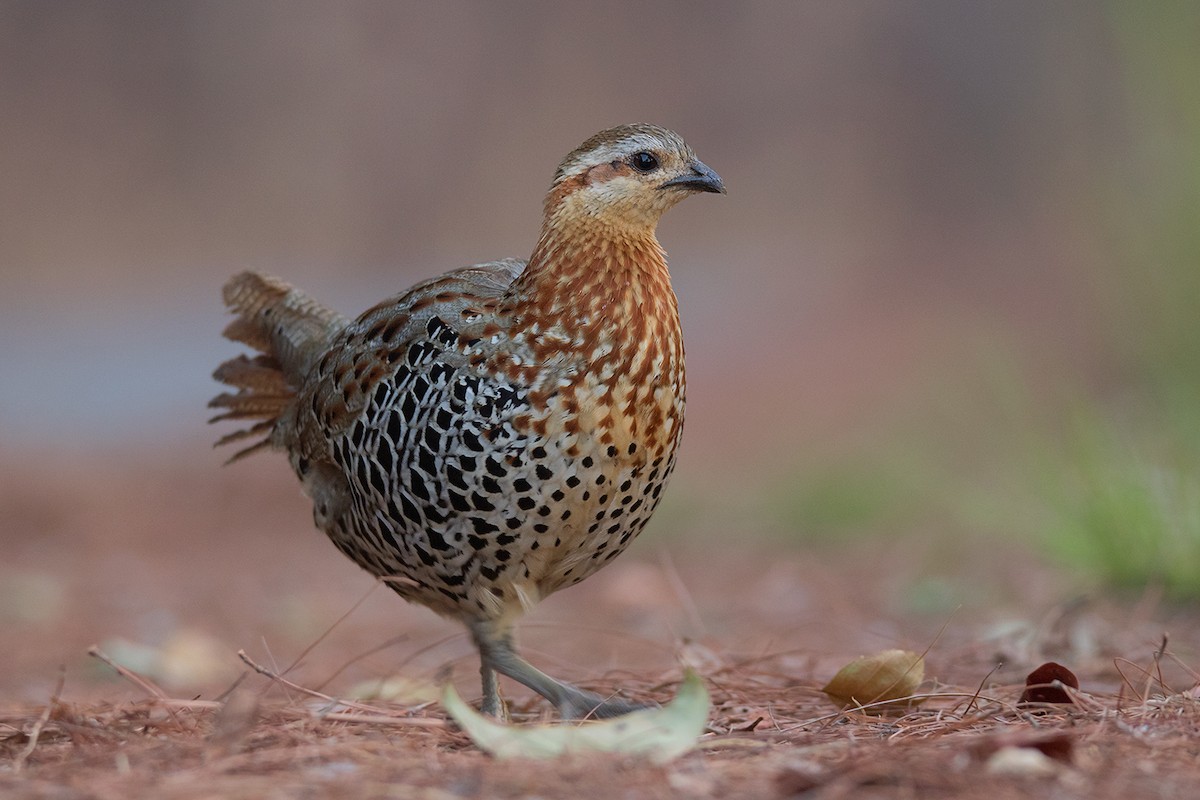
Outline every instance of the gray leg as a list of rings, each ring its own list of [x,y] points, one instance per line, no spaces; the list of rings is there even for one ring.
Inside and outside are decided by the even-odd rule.
[[[484,677],[484,711],[488,713],[489,688],[488,675],[490,671],[494,693],[496,671],[507,676],[530,688],[553,704],[564,719],[611,718],[649,707],[615,698],[606,698],[552,678],[531,665],[517,654],[513,646],[510,632],[499,633],[488,623],[479,623],[471,626],[472,633],[480,651]]]
[[[498,679],[495,671],[487,659],[481,659],[481,666],[482,688],[483,694],[481,708],[482,713],[503,719],[507,718],[507,710],[499,694]]]

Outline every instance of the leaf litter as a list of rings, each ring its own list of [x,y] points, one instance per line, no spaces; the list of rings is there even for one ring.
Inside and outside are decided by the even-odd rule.
[[[47,705],[0,714],[0,797],[43,797],[52,785],[61,797],[100,798],[154,795],[165,798],[289,796],[296,793],[351,797],[564,797],[585,786],[628,797],[841,796],[1017,797],[1050,790],[1063,797],[1154,796],[1165,775],[1194,761],[1200,734],[1200,701],[1195,683],[1180,690],[1160,682],[1143,683],[1157,668],[1124,663],[1132,678],[1109,692],[1072,690],[1076,702],[1031,709],[1021,706],[1025,685],[989,683],[963,687],[936,681],[926,683],[908,706],[891,705],[884,716],[857,704],[835,709],[816,677],[797,679],[788,653],[710,659],[708,675],[686,674],[674,702],[669,698],[679,672],[621,678],[635,696],[663,700],[664,708],[646,713],[654,729],[641,756],[624,752],[612,721],[591,726],[526,724],[537,704],[515,702],[520,725],[507,726],[482,718],[451,690],[443,696],[453,724],[436,703],[344,700],[289,681],[290,699],[270,699],[265,690],[287,679],[244,657],[253,672],[221,701],[174,698],[145,678],[113,663],[147,698],[133,703],[71,704],[58,689]],[[858,660],[855,672],[890,684],[898,674],[915,677],[913,652]],[[500,744],[484,744],[479,723],[501,729]],[[558,740],[521,745],[500,755],[512,738]],[[599,747],[580,739],[588,729],[601,732]],[[672,728],[673,714],[688,723]],[[555,752],[552,760],[529,760]]]

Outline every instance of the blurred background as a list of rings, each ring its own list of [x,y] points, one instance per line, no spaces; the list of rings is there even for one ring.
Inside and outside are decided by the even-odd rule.
[[[43,695],[54,664],[79,665],[85,645],[104,640],[136,661],[183,647],[177,665],[227,662],[236,646],[298,653],[367,592],[371,582],[321,540],[282,458],[264,456],[223,469],[205,421],[211,369],[238,349],[222,339],[221,283],[246,267],[280,275],[348,314],[429,275],[480,260],[528,255],[539,228],[541,199],[559,159],[593,131],[641,120],[677,129],[729,185],[728,197],[700,197],[671,212],[659,232],[671,259],[688,344],[689,406],[685,445],[668,500],[634,552],[545,612],[542,639],[561,658],[579,608],[608,608],[594,624],[631,630],[661,644],[684,630],[736,641],[735,609],[748,602],[798,646],[836,648],[836,633],[803,620],[832,605],[875,621],[872,637],[895,642],[910,623],[882,627],[864,599],[938,624],[957,606],[982,615],[1093,591],[1184,600],[1200,595],[1200,51],[1200,8],[1189,2],[596,3],[178,2],[0,2],[0,690]],[[452,627],[377,591],[342,627],[329,663],[406,631],[410,651],[433,646],[431,663],[471,652]],[[376,676],[397,666],[394,650],[358,666]]]

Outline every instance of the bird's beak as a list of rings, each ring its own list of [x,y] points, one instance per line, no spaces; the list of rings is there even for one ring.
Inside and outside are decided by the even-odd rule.
[[[721,193],[726,193],[725,187],[720,177],[710,168],[698,159],[691,159],[688,171],[661,184],[659,189],[673,189],[678,188],[691,191]]]

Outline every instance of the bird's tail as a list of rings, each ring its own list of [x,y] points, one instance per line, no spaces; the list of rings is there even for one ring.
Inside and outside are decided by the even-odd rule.
[[[271,445],[274,428],[315,362],[326,349],[332,338],[348,324],[348,320],[281,280],[251,272],[243,272],[229,280],[223,288],[224,303],[236,317],[223,332],[227,338],[246,344],[260,353],[252,357],[241,355],[222,363],[212,377],[237,391],[222,393],[210,401],[209,408],[224,409],[209,422],[231,419],[254,421],[249,426],[224,436],[217,441],[217,446],[261,435],[266,437],[230,457],[232,461]]]

